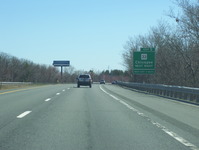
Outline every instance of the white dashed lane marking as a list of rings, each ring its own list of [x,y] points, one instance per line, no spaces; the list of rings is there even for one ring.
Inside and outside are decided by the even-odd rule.
[[[60,93],[56,93],[56,95],[60,95]]]
[[[25,111],[25,112],[17,116],[18,119],[19,117],[19,119],[24,117],[28,115],[28,114],[32,112],[30,111]]]
[[[33,111],[26,111],[21,114],[17,116],[18,119],[23,118],[32,112]],[[47,102],[51,100],[51,99],[52,98],[48,98],[44,100]],[[60,93],[56,93],[56,95],[60,95]],[[61,90],[64,92],[65,90],[66,89]],[[69,87],[68,89],[70,89]]]
[[[49,98],[45,100],[47,102],[51,100],[51,98]]]

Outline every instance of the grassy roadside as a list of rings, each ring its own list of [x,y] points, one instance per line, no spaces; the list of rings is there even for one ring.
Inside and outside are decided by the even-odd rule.
[[[31,84],[29,85],[0,85],[0,91],[3,90],[15,89],[26,88],[30,87],[43,86],[47,84]]]

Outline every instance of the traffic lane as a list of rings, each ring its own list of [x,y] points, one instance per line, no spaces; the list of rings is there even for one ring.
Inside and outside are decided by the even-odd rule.
[[[123,88],[118,86],[107,85],[104,87],[111,92],[113,92],[113,93],[123,97],[127,99],[134,104],[139,103],[144,106],[146,106],[151,109],[164,114],[173,118],[198,130],[199,130],[199,106],[188,104],[182,102],[174,101],[170,99],[164,98],[158,96],[136,92],[126,89]]]
[[[47,101],[46,105],[42,105],[37,108],[35,108],[33,112],[25,117],[21,119],[16,120],[16,122],[8,125],[4,131],[0,132],[0,149],[4,149],[8,150],[13,149],[18,149],[22,150],[31,149],[66,149],[65,146],[69,149],[81,149],[81,147],[76,146],[76,142],[80,141],[82,146],[87,149],[86,141],[84,140],[87,136],[81,137],[82,133],[84,136],[84,132],[86,132],[87,126],[84,126],[86,120],[87,119],[83,118],[86,111],[82,106],[78,104],[78,100],[73,102],[73,97],[69,96],[74,92],[67,92],[69,91],[63,92],[58,95],[53,99],[49,101]],[[84,94],[78,93],[83,96]],[[71,127],[74,130],[70,130]],[[76,107],[72,105],[77,105]],[[69,114],[74,114],[72,116]],[[66,145],[66,141],[68,141]]]
[[[12,122],[1,130],[0,131],[0,149],[6,149],[4,150],[14,149],[18,150],[18,149],[22,150],[31,149],[58,149],[60,148],[56,148],[50,144],[53,140],[55,138],[59,138],[59,142],[63,142],[62,139],[57,137],[56,135],[61,134],[62,134],[59,130],[59,129],[53,127],[55,126],[56,127],[58,122],[54,122],[54,124],[46,124],[45,120],[42,120],[45,118],[40,118],[41,124],[45,123],[44,124],[44,125],[39,132],[40,133],[37,132],[39,124],[35,124],[35,122],[37,122],[38,117],[44,117],[46,116],[41,114],[43,113],[46,114],[45,109],[51,109],[51,105],[57,100],[59,100],[59,98],[64,92],[66,93],[71,89],[67,89],[59,94],[56,94],[56,96],[48,101],[47,100],[45,104],[39,105],[33,109],[32,113],[31,113],[24,117],[19,119],[14,119],[16,120]],[[50,143],[45,144],[45,141],[38,141],[41,132],[43,139],[47,138],[48,140],[48,133],[44,132],[47,130],[45,130],[46,126],[51,128],[49,129],[53,131],[53,135],[50,138],[52,141],[48,142]],[[50,148],[49,145],[53,147]],[[56,87],[57,86],[53,87],[56,88]],[[52,131],[47,131],[50,132]]]
[[[54,86],[46,86],[30,88],[26,89],[10,90],[5,92],[1,92],[0,97],[0,128],[4,127],[5,126],[14,120],[16,117],[17,116],[27,111],[31,111],[32,110],[36,107],[45,103],[45,100],[51,98],[55,97],[57,93],[62,92],[63,89],[66,89],[72,86],[73,85],[58,85]]]
[[[57,96],[54,100],[50,101],[45,105],[41,106],[33,112],[25,117],[17,120],[8,126],[2,131],[0,131],[0,149],[12,150],[21,149],[19,150],[34,149],[67,149],[74,150],[78,149],[83,150],[94,149],[98,150],[104,149],[117,150],[126,149],[124,150],[141,149],[178,149],[182,150],[189,149],[163,132],[144,118],[139,116],[134,112],[128,109],[100,90],[99,85],[94,85],[91,89],[86,87],[70,89],[68,92],[64,92]]]

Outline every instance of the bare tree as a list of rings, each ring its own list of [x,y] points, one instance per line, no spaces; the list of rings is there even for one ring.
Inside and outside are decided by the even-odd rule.
[[[157,27],[153,27],[147,36],[138,36],[133,39],[131,39],[127,42],[123,56],[124,65],[128,70],[132,71],[133,60],[133,52],[138,50],[140,46],[141,47],[156,47],[156,74],[151,76],[147,76],[143,77],[139,76],[139,78],[134,75],[132,76],[137,79],[142,79],[140,80],[132,80],[135,81],[143,81],[157,83],[177,85],[191,86],[198,87],[199,85],[199,24],[199,7],[198,2],[192,3],[187,0],[176,0],[177,4],[182,10],[182,15],[178,16],[173,13],[172,12],[169,16],[175,19],[176,23],[176,27],[165,22],[160,22]],[[146,80],[146,78],[147,77],[150,79]]]

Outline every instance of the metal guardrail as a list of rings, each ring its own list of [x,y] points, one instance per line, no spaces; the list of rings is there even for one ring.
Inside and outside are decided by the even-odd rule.
[[[117,84],[121,86],[123,86],[134,89],[141,91],[144,91],[152,94],[159,95],[165,97],[167,97],[180,100],[191,103],[198,104],[199,104],[199,88],[194,88],[178,86],[163,85],[159,84],[144,84],[140,83],[122,82],[118,81]]]

